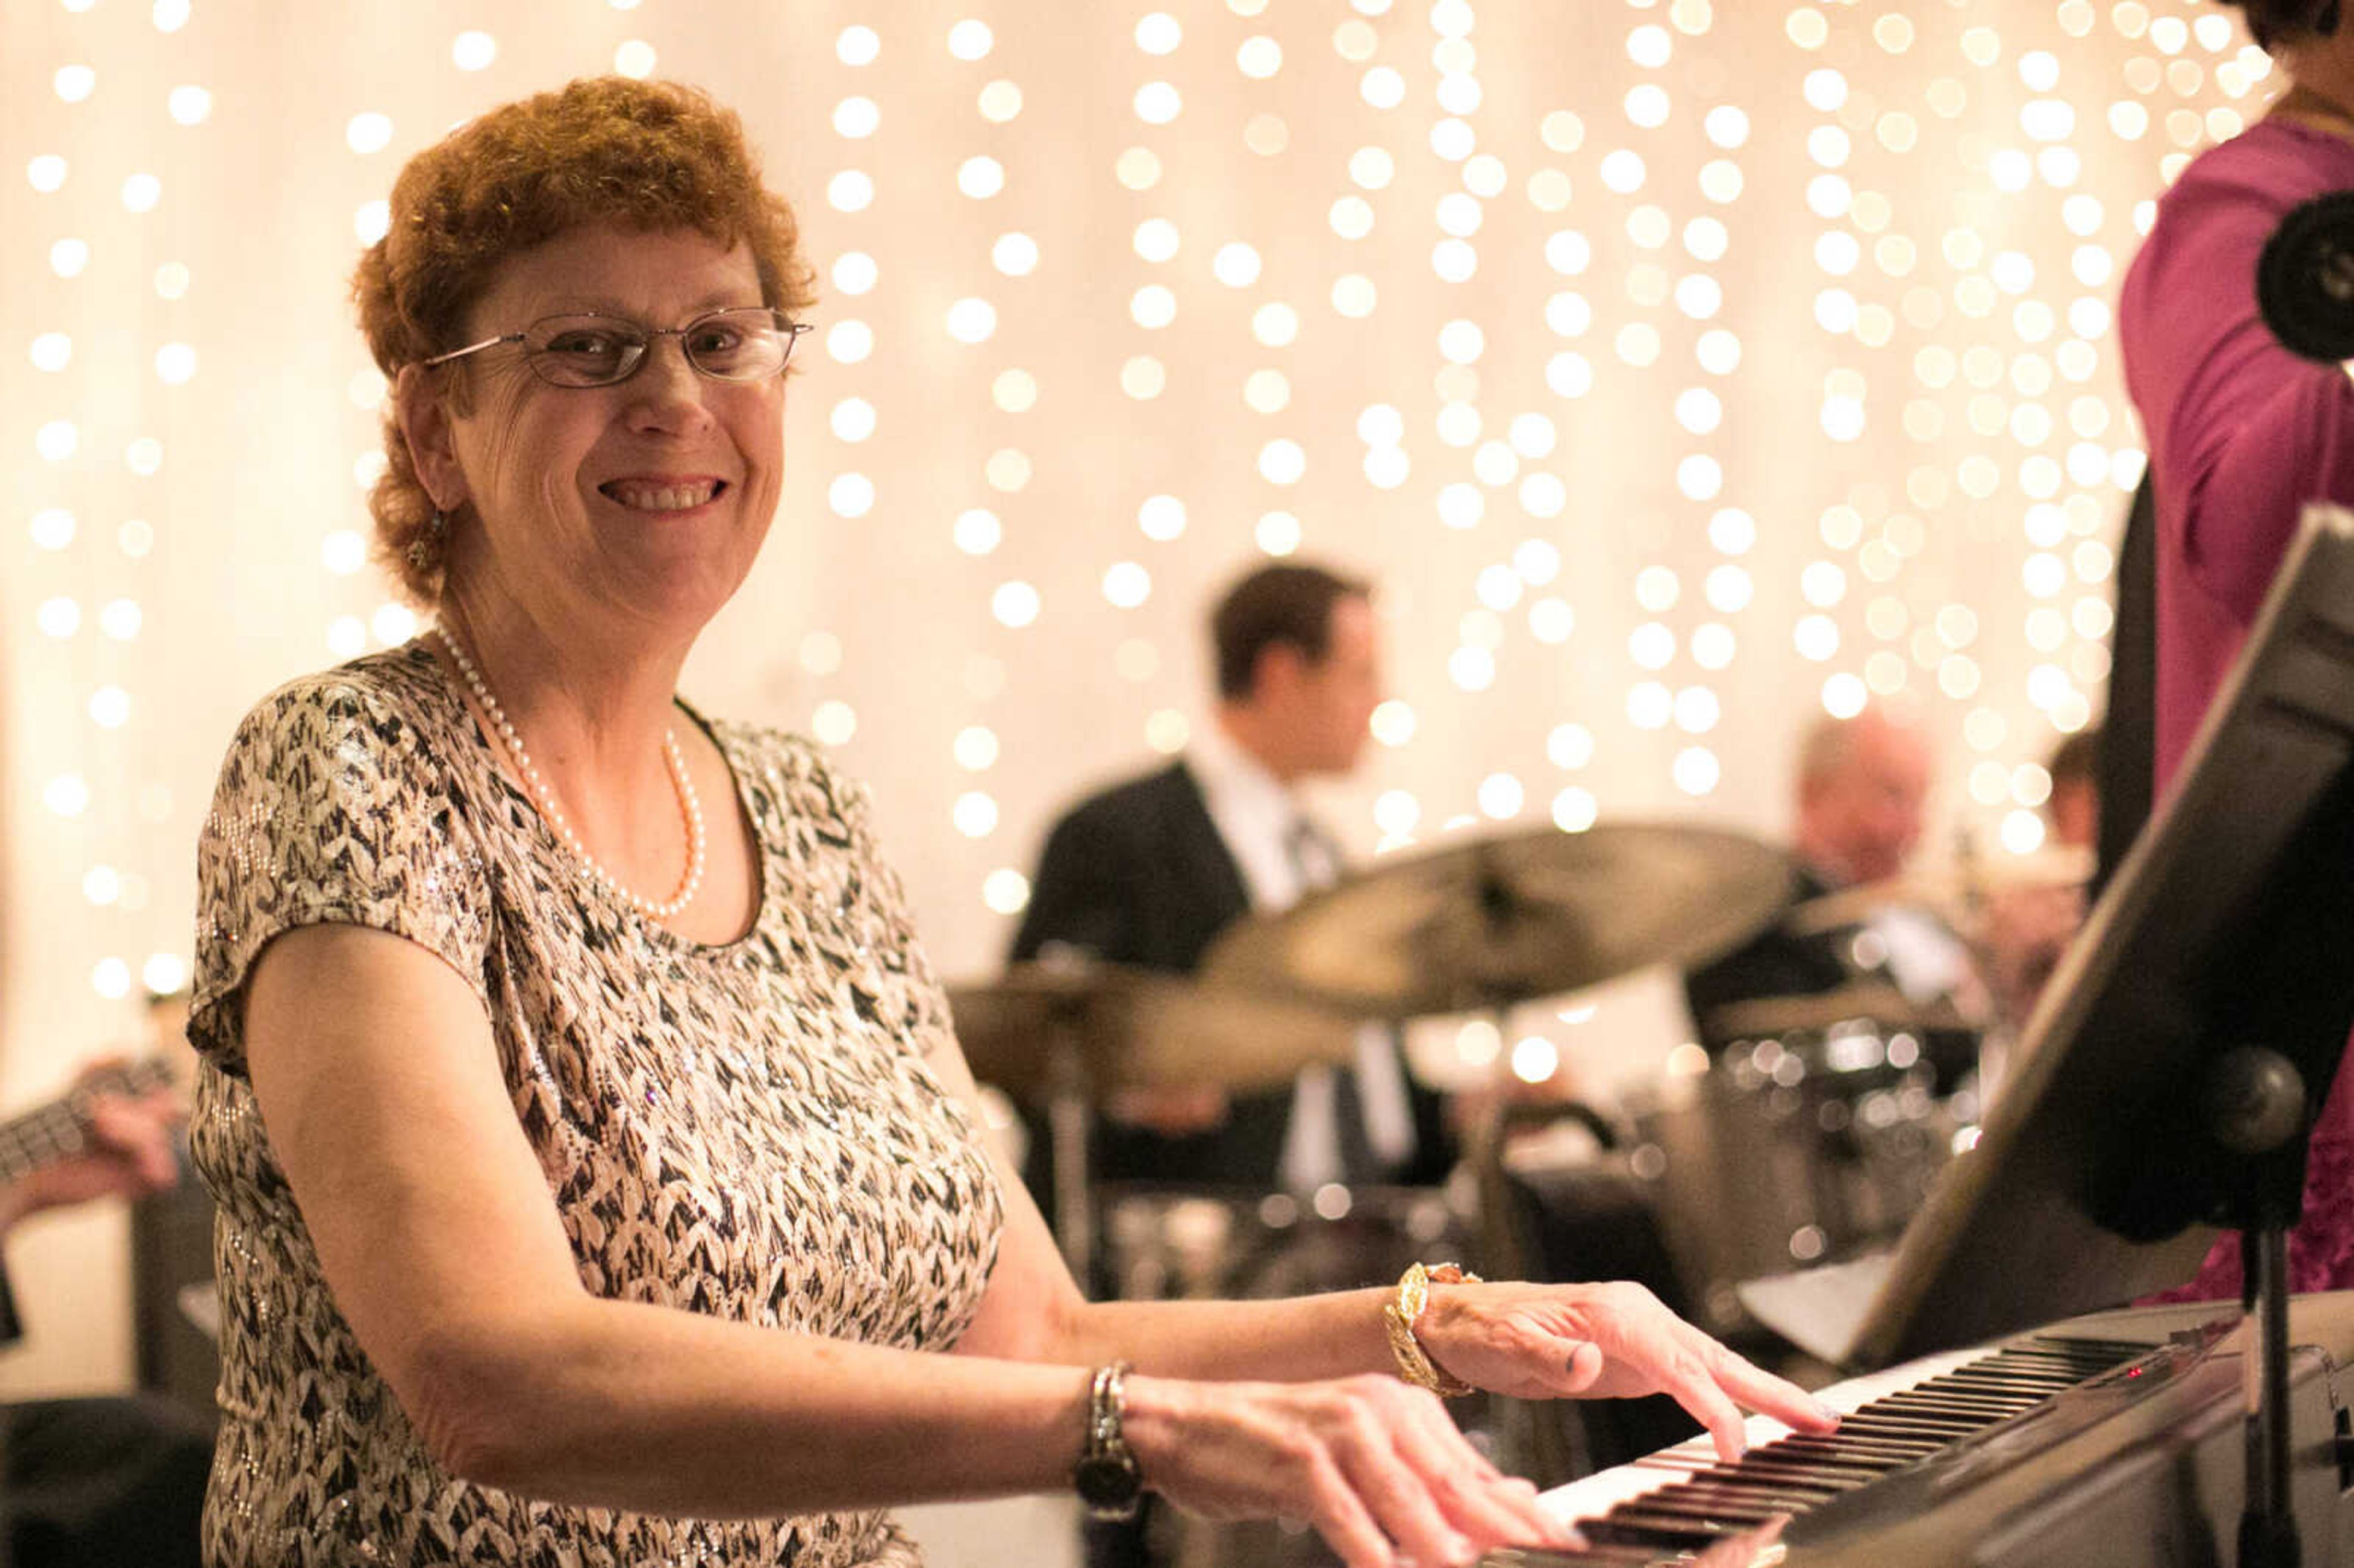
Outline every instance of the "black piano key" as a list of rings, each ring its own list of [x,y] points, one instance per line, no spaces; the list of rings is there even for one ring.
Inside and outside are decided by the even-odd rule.
[[[2073,1386],[2082,1379],[2072,1371],[1997,1366],[1984,1363],[1969,1363],[1930,1381],[1935,1383],[2014,1386],[2028,1389],[2047,1389],[2058,1386]]]
[[[1857,1414],[1867,1414],[1903,1409],[1914,1404],[1949,1402],[1957,1405],[1969,1403],[2000,1402],[2007,1397],[2015,1400],[2022,1399],[2028,1404],[2040,1403],[2056,1391],[2041,1391],[2033,1396],[2020,1395],[2010,1396],[1997,1395],[1959,1388],[1931,1389],[1925,1387],[1908,1391],[1875,1401]]]
[[[2053,1385],[2020,1388],[1974,1384],[1958,1384],[1916,1391],[1933,1397],[1956,1397],[2010,1404],[2021,1407],[2033,1407],[2078,1384],[2073,1382]]]
[[[1813,1467],[1875,1474],[1890,1473],[1941,1451],[1945,1446],[1903,1448],[1872,1447],[1851,1446],[1819,1448],[1804,1447],[1764,1453],[1763,1462],[1787,1467]]]
[[[1890,1414],[1938,1414],[1979,1420],[1987,1425],[2006,1419],[2033,1408],[2042,1402],[1989,1401],[1975,1399],[1947,1392],[1912,1393],[1882,1404],[1879,1413]]]
[[[1663,1476],[1661,1486],[1577,1527],[1588,1537],[1592,1555],[1495,1560],[1496,1568],[1567,1568],[1590,1562],[1596,1568],[1671,1563],[1774,1515],[1799,1516],[1839,1496],[1932,1459],[1961,1442],[2027,1416],[2069,1389],[2084,1385],[2152,1352],[2149,1345],[2052,1339],[2014,1345],[1870,1402],[1847,1416],[1833,1435],[1790,1434],[1754,1449],[1740,1461],[1718,1463],[1705,1443],[1682,1444],[1635,1462]]]
[[[2116,1363],[2105,1357],[2089,1357],[2027,1351],[2002,1353],[1992,1360],[1986,1370],[2039,1375],[2060,1373],[2080,1376],[2094,1374]]]
[[[2073,1371],[2042,1372],[2031,1369],[1979,1368],[1973,1365],[1930,1380],[1919,1386],[2015,1387],[2023,1392],[2040,1392],[2057,1386],[2071,1386],[2081,1378]]]
[[[1738,1484],[1736,1478],[1711,1484],[1684,1483],[1652,1497],[1672,1500],[1680,1509],[1696,1502],[1766,1508],[1771,1512],[1796,1514],[1806,1512],[1838,1495],[1838,1491],[1753,1478],[1748,1485]]]
[[[1936,1417],[1888,1415],[1854,1418],[1853,1425],[1858,1436],[1903,1436],[1951,1441],[1980,1428],[1980,1424],[1964,1423]]]
[[[1791,1510],[1740,1499],[1708,1500],[1683,1497],[1678,1493],[1643,1499],[1639,1511],[1642,1518],[1654,1522],[1679,1523],[1719,1533],[1732,1533],[1758,1527],[1773,1518],[1787,1516]]]
[[[1727,1488],[1752,1494],[1775,1492],[1822,1500],[1877,1478],[1853,1471],[1816,1473],[1778,1466],[1754,1466],[1745,1460],[1713,1467],[1687,1478],[1672,1489],[1691,1489],[1702,1491]]]
[[[2002,1394],[1960,1387],[1924,1388],[1908,1391],[1874,1403],[1881,1409],[1899,1409],[1916,1404],[1927,1404],[1959,1409],[1992,1410],[2005,1413],[2039,1404],[2045,1395]]]
[[[1951,1369],[1913,1386],[1930,1386],[2014,1382],[2023,1386],[2043,1386],[2070,1375],[2060,1372],[2020,1367],[2009,1368],[1974,1361]]]
[[[1580,1523],[1578,1529],[1592,1542],[1699,1551],[1728,1534],[1737,1533],[1744,1526],[1733,1520],[1720,1526],[1668,1513],[1653,1513],[1638,1507],[1621,1506],[1597,1520]]]
[[[1851,1426],[1860,1431],[1881,1430],[1905,1424],[1933,1425],[1943,1431],[1972,1425],[1977,1418],[1952,1413],[1942,1413],[1918,1406],[1882,1404],[1857,1412],[1841,1421],[1840,1431]]]
[[[1689,1478],[1688,1484],[1741,1478],[1761,1482],[1777,1482],[1834,1491],[1843,1491],[1865,1485],[1879,1478],[1875,1472],[1856,1467],[1792,1463],[1755,1463],[1745,1459],[1731,1465],[1721,1466]]]
[[[1842,1428],[1840,1432],[1825,1435],[1795,1434],[1765,1446],[1768,1448],[1794,1452],[1817,1450],[1832,1451],[1889,1450],[1921,1451],[1945,1446],[1944,1436],[1903,1436]]]
[[[1687,1487],[1729,1487],[1748,1491],[1787,1491],[1815,1494],[1819,1500],[1869,1484],[1880,1477],[1866,1471],[1769,1467],[1743,1466],[1722,1466],[1689,1478],[1666,1489],[1672,1491]]]
[[[1884,1474],[1941,1450],[1945,1445],[1902,1447],[1877,1447],[1852,1444],[1757,1450],[1752,1457],[1760,1462],[1787,1467],[1819,1467]]]

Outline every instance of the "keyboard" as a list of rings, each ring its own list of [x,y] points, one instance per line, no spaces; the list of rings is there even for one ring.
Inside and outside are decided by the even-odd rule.
[[[1944,1353],[1836,1385],[1819,1395],[1845,1416],[1839,1433],[1817,1437],[1752,1417],[1746,1457],[1723,1464],[1704,1436],[1546,1493],[1545,1505],[1586,1537],[1583,1550],[1511,1549],[1489,1554],[1489,1568],[1628,1568],[1680,1563],[1748,1568],[1753,1561],[1854,1568],[2056,1568],[2231,1562],[2241,1499],[2243,1363],[2236,1309],[2209,1303],[2097,1315],[1970,1350]],[[2292,1489],[2310,1568],[2338,1561],[2337,1516],[2349,1486],[2332,1441],[2345,1423],[2338,1368],[2354,1349],[2354,1295],[2300,1298],[2292,1319]],[[1776,1518],[1789,1520],[1778,1543],[1760,1556],[1744,1542]]]

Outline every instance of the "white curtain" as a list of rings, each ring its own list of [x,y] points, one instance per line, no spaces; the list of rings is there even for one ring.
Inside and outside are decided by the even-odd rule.
[[[818,731],[869,782],[939,968],[964,976],[994,964],[1044,823],[1079,788],[1150,761],[1205,713],[1201,619],[1216,589],[1268,549],[1336,561],[1380,583],[1396,702],[1361,776],[1331,792],[1329,817],[1362,856],[1385,839],[1686,816],[1777,835],[1794,736],[1814,713],[1876,690],[1918,704],[1944,747],[1932,853],[2029,845],[2042,757],[2101,705],[2110,546],[2141,459],[2117,369],[2110,306],[2155,195],[2190,149],[2233,131],[2274,87],[2226,10],[2185,0],[1712,5],[1707,0],[1024,0],[698,4],[0,2],[0,557],[6,925],[0,997],[7,1095],[27,1098],[136,1023],[136,993],[190,951],[193,841],[235,718],[274,682],[408,631],[360,555],[381,387],[349,318],[347,275],[402,158],[490,103],[615,68],[696,81],[741,111],[801,219],[823,292],[789,411],[790,476],[767,556],[691,663],[687,693],[711,711]],[[127,1363],[105,1236],[69,1226],[19,1244],[37,1343],[0,1374],[64,1385],[115,1380]]]

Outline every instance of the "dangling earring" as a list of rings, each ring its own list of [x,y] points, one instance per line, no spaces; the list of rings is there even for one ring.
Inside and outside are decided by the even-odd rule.
[[[412,541],[406,552],[408,564],[419,570],[429,569],[440,552],[449,530],[449,521],[446,514],[437,508],[426,526]]]

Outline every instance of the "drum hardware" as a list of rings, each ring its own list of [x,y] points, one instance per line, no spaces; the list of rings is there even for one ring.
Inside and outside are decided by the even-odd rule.
[[[1139,968],[1107,963],[1067,953],[1012,967],[997,980],[949,987],[949,999],[960,1042],[976,1076],[1019,1095],[1035,1096],[1053,1087],[1059,1046],[1076,1052],[1085,1092],[1100,1098],[1119,1088],[1211,1085],[1241,1093],[1281,1087],[1307,1065],[1350,1061],[1355,1044],[1352,1020],[1299,1001]]]
[[[1786,855],[1753,839],[1729,832],[1681,825],[1618,823],[1572,832],[1549,829],[1391,858],[1278,914],[1238,921],[1214,944],[1204,963],[1204,976],[1232,986],[1299,1000],[1352,1016],[1394,1019],[1437,1013],[1504,1010],[1530,999],[1577,990],[1656,962],[1691,965],[1727,951],[1765,926],[1788,901],[1793,876]]]
[[[1434,1254],[1467,1251],[1473,1237],[1469,1199],[1444,1189],[1361,1185],[1344,1190],[1346,1202],[1303,1202],[1288,1194],[1220,1193],[1124,1183],[1105,1188],[1107,1265],[1123,1299],[1188,1298],[1273,1298],[1355,1287],[1377,1281]]]
[[[1275,916],[1241,920],[1212,947],[1197,980],[1073,958],[1018,966],[997,981],[950,988],[954,1022],[977,1077],[1046,1100],[1055,1162],[1055,1229],[1075,1272],[1085,1277],[1095,1234],[1086,1155],[1095,1107],[1121,1086],[1213,1085],[1233,1090],[1281,1087],[1310,1065],[1347,1063],[1354,1054],[1353,1021],[1482,1009],[1501,1014],[1523,1000],[1579,989],[1650,963],[1700,963],[1745,940],[1787,904],[1793,874],[1783,853],[1735,832],[1679,825],[1604,824],[1575,834],[1553,830],[1469,842],[1386,862]]]
[[[1355,1049],[1352,1022],[1293,1001],[1253,995],[1154,971],[1098,962],[1067,951],[1052,959],[1014,966],[997,980],[949,988],[956,1033],[977,1077],[1044,1101],[1055,1159],[1054,1224],[1074,1276],[1087,1279],[1093,1254],[1094,1212],[1087,1157],[1096,1103],[1120,1087],[1210,1084],[1244,1091],[1288,1084],[1307,1065],[1348,1061]]]
[[[1926,908],[1957,928],[1976,924],[1971,916],[1990,899],[2034,888],[2084,888],[2094,870],[2094,854],[2084,846],[2052,844],[2025,854],[1967,857],[1945,867],[1908,870],[1894,876],[1835,890],[1792,906],[1780,923],[1793,936],[1819,935],[1861,925],[1886,909]]]
[[[1776,1033],[1738,1037],[1718,1050],[1706,1073],[1667,1081],[1632,1107],[1636,1135],[1624,1156],[1628,1171],[1653,1185],[1671,1247],[1705,1324],[1722,1334],[1748,1325],[1733,1288],[1743,1280],[1840,1257],[1896,1234],[1923,1201],[1976,1110],[1975,1098],[1935,1095],[1933,1071],[1914,1029],[1853,1016],[1809,1028],[1826,1014],[1822,999],[1798,996],[1740,1004],[1758,1017],[1794,1024]],[[1907,1022],[1923,1015],[1906,1004]]]
[[[1865,979],[1823,992],[1753,999],[1719,1006],[1701,1021],[1705,1038],[1755,1044],[1787,1036],[1835,1038],[1861,1033],[1869,1038],[1886,1031],[1891,1047],[1899,1034],[1909,1038],[1917,1051],[1923,1033],[1949,1030],[1971,1033],[1976,1027],[1949,1001],[1917,1002],[1886,981]]]

